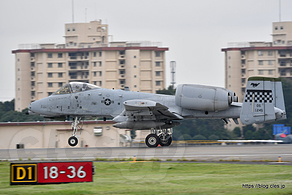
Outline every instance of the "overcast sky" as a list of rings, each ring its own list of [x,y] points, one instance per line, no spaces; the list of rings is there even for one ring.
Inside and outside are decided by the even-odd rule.
[[[162,45],[170,49],[166,54],[166,67],[167,87],[170,83],[170,71],[169,67],[170,61],[176,61],[176,84],[187,83],[207,84],[224,87],[224,54],[220,49],[227,47],[227,42],[271,41],[272,23],[279,21],[279,0],[205,0],[201,1],[195,0],[182,0],[178,1],[162,0],[109,0],[105,1],[91,0],[74,0],[74,22],[87,22],[100,19],[109,25],[109,34],[113,36],[113,41],[143,41],[162,42]],[[15,67],[14,56],[11,51],[18,48],[18,44],[33,43],[64,43],[64,23],[72,23],[72,0],[0,0],[0,89],[0,101],[13,99],[15,95]],[[281,0],[281,21],[292,21],[292,0]]]

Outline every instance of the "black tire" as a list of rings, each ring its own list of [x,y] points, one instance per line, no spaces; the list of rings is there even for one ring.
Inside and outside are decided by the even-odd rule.
[[[150,134],[146,137],[145,141],[146,145],[151,148],[157,147],[160,143],[160,140],[156,134]]]
[[[75,136],[71,136],[68,140],[68,144],[73,147],[77,145],[78,144],[78,140]]]
[[[171,145],[172,141],[172,137],[171,137],[166,141],[165,142],[161,140],[162,135],[159,137],[160,139],[161,146],[167,146]]]

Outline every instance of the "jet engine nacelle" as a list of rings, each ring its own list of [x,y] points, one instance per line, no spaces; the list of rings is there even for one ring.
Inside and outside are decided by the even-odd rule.
[[[205,111],[217,111],[224,110],[229,108],[233,98],[233,94],[230,93],[230,91],[224,88],[208,86],[201,85],[187,84],[178,85],[178,86],[176,90],[175,101],[176,105],[186,109],[191,109]]]

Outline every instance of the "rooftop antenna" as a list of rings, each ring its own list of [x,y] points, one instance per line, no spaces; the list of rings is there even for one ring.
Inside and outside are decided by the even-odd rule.
[[[85,24],[87,21],[87,8],[85,8]]]
[[[74,23],[74,0],[72,0],[72,23]]]
[[[279,0],[279,22],[281,22],[281,0]]]
[[[175,80],[175,76],[176,62],[175,61],[171,61],[170,63],[171,73],[171,78],[172,76],[171,83],[173,90],[174,88],[174,84],[176,83]]]

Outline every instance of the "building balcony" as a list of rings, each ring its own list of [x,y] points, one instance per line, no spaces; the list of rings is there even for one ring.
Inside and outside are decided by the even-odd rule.
[[[125,79],[126,75],[125,77],[125,74],[120,74],[119,77],[119,79]]]
[[[69,70],[70,72],[75,71],[89,71],[89,66],[69,66],[70,69]]]
[[[70,80],[88,80],[89,78],[89,76],[87,75],[71,75],[69,76]]]
[[[89,59],[89,57],[87,56],[69,56],[68,59],[68,61],[88,61]]]
[[[119,65],[118,68],[121,69],[125,69],[125,65],[123,64],[121,65]]]

